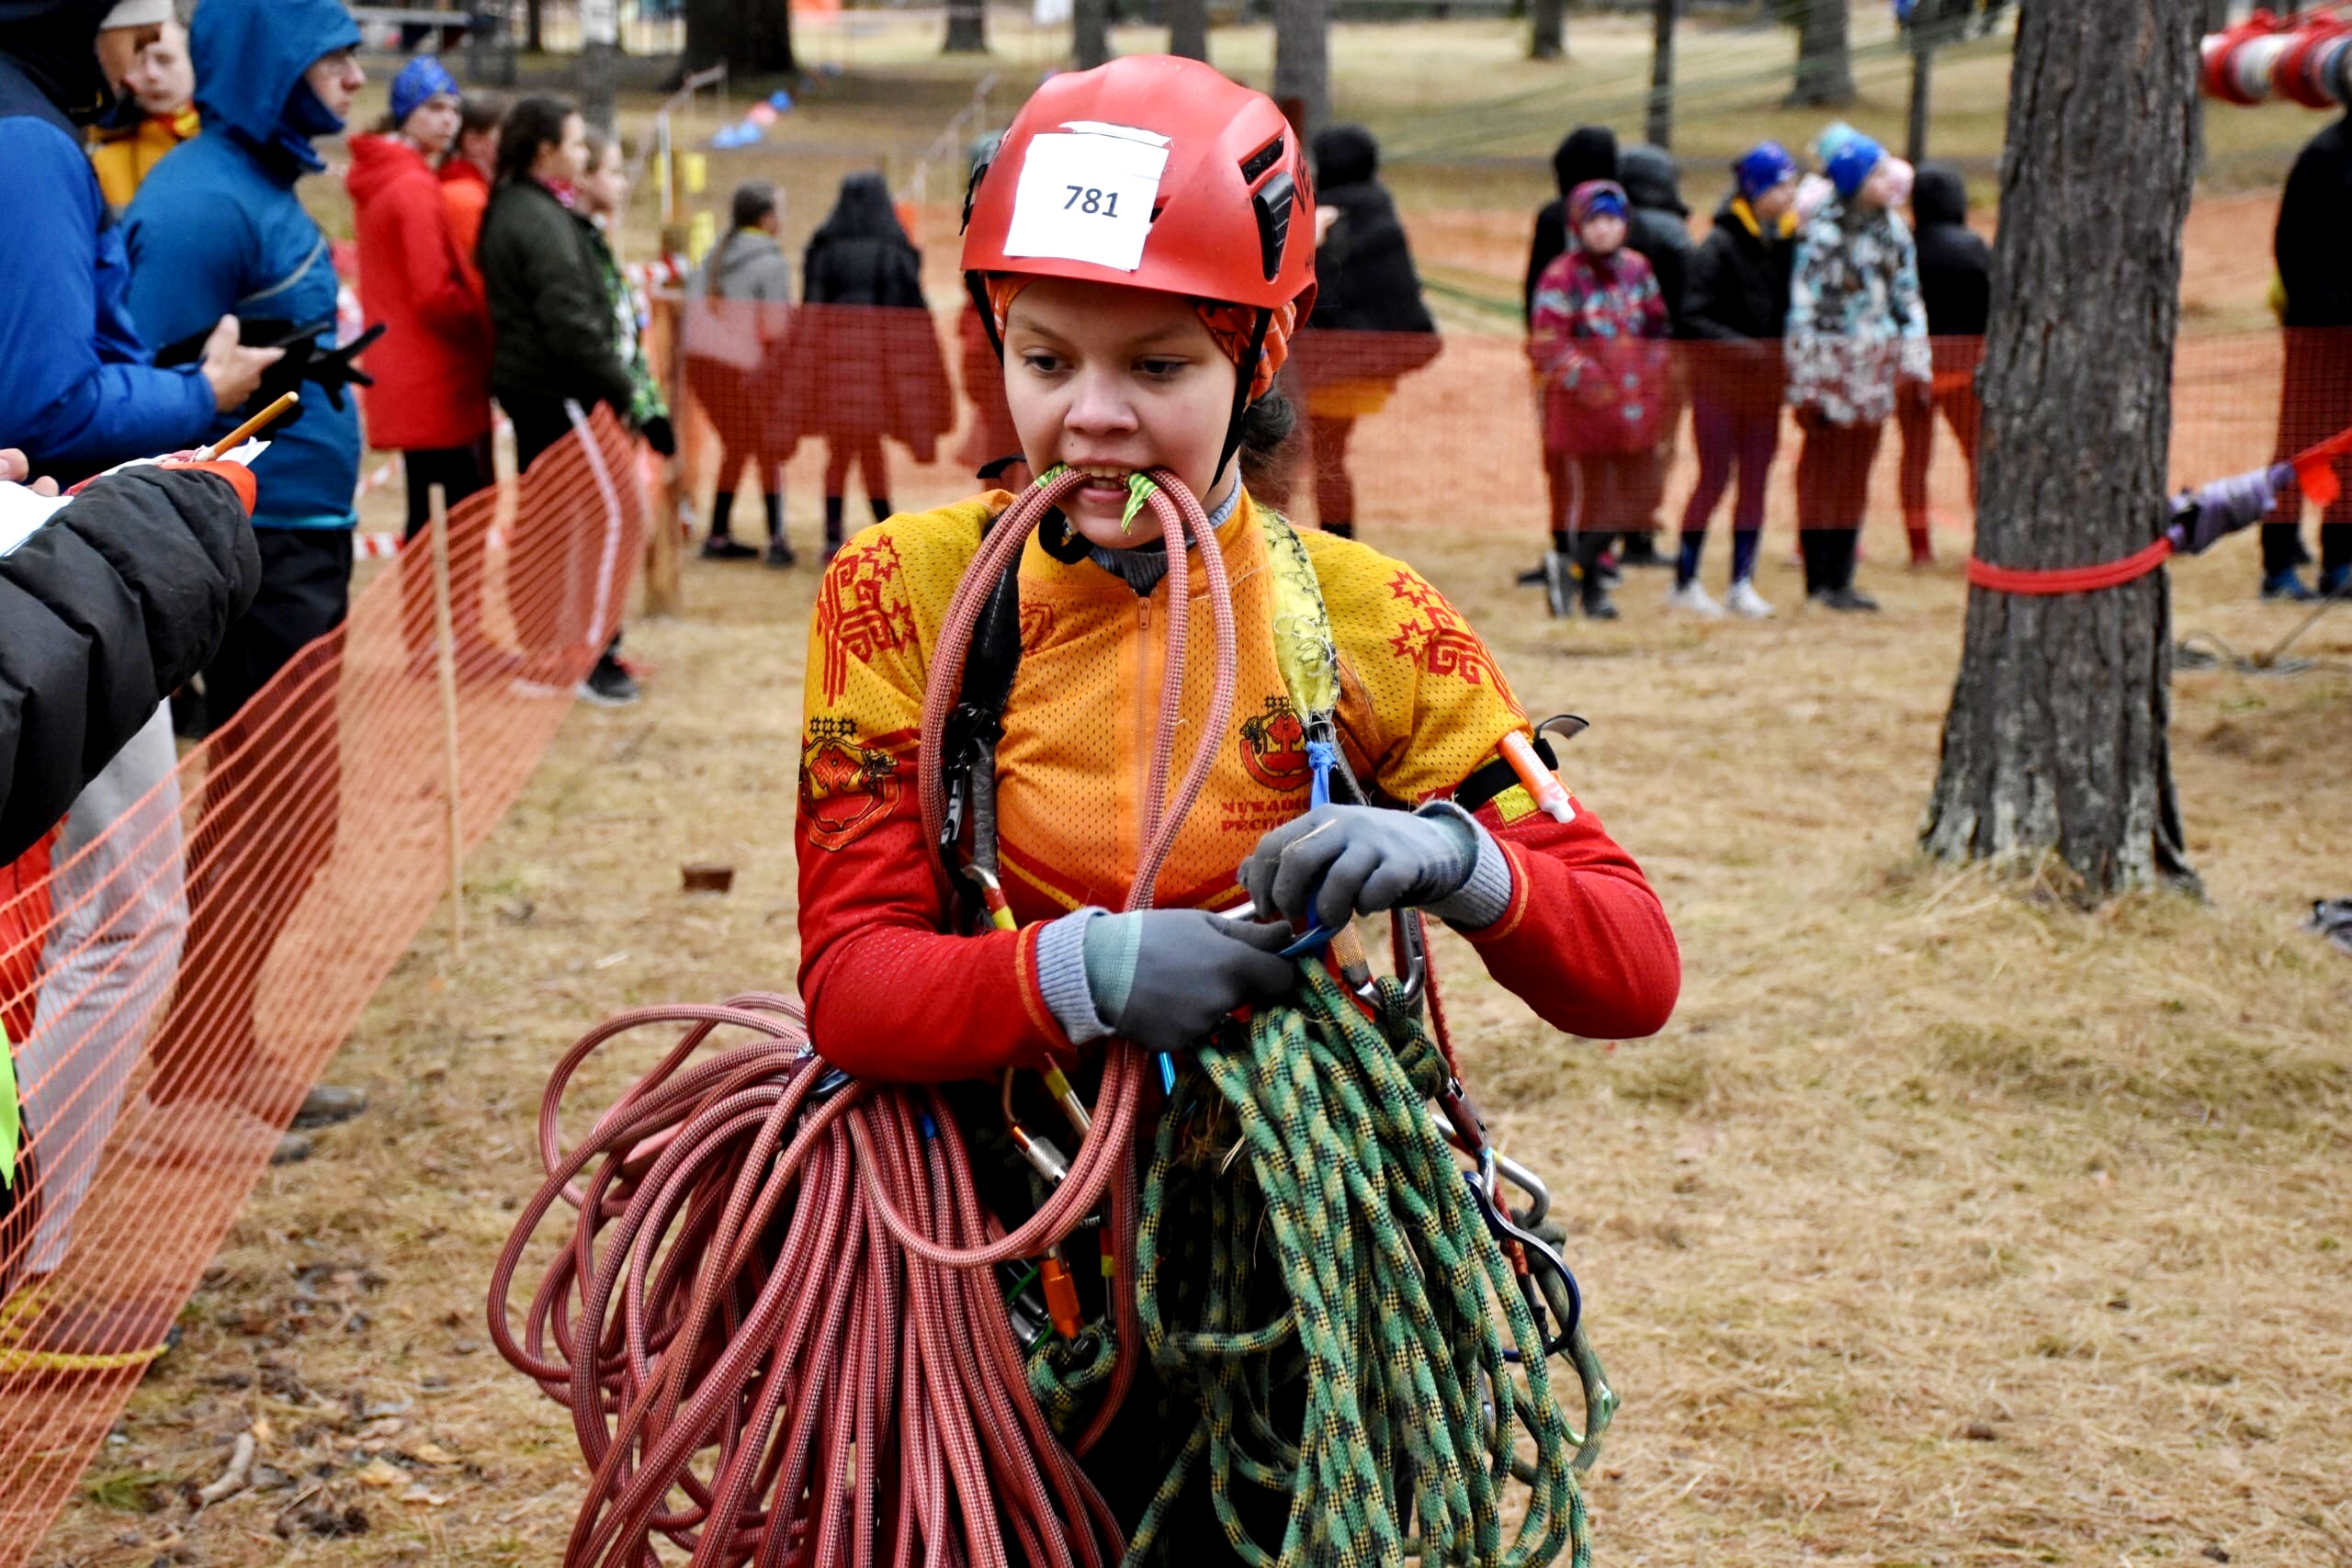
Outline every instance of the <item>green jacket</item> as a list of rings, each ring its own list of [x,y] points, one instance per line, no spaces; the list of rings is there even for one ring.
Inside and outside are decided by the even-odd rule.
[[[566,208],[544,186],[527,178],[506,181],[493,192],[485,211],[476,253],[495,333],[491,381],[494,392],[607,403],[627,415],[636,398],[628,367],[616,343],[616,323],[598,258],[600,243],[589,221]]]

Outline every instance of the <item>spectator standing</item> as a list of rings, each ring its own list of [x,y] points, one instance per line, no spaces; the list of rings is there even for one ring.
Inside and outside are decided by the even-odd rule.
[[[876,523],[891,515],[890,483],[883,440],[895,438],[910,446],[919,462],[932,461],[938,438],[953,426],[953,395],[936,333],[920,284],[920,254],[905,234],[880,174],[864,173],[843,178],[832,210],[810,240],[804,254],[802,302],[794,354],[797,407],[808,430],[825,438],[825,554],[828,560],[842,543],[847,480],[853,465],[859,470]]]
[[[586,133],[586,171],[577,187],[578,209],[589,218],[594,250],[614,320],[617,348],[628,369],[633,391],[628,417],[656,455],[666,460],[675,457],[676,444],[667,400],[643,350],[642,334],[647,318],[617,257],[617,242],[630,188],[626,150],[621,141],[593,130]]]
[[[585,122],[567,100],[537,95],[514,103],[502,127],[496,186],[485,210],[477,257],[483,276],[493,327],[492,390],[514,426],[517,471],[521,472],[571,430],[567,400],[587,410],[603,401],[627,419],[635,402],[635,389],[617,344],[614,311],[605,289],[594,230],[572,206],[572,190],[585,172]],[[606,706],[634,702],[639,694],[636,682],[619,660],[616,632],[580,689],[582,698]],[[526,653],[554,651],[563,636],[552,592],[528,598],[519,614]],[[518,567],[526,581],[538,576]],[[541,548],[568,543],[548,539]]]
[[[1836,611],[1876,611],[1877,603],[1853,588],[1853,576],[1870,468],[1898,396],[1924,404],[1929,396],[1929,355],[1914,248],[1909,233],[1888,204],[1896,181],[1892,163],[1876,141],[1857,132],[1838,144],[1826,167],[1835,194],[1800,231],[1784,342],[1790,400],[1804,434],[1797,472],[1798,519],[1808,600]]]
[[[1571,566],[1581,609],[1591,619],[1615,619],[1599,557],[1615,533],[1639,525],[1651,458],[1665,413],[1668,316],[1648,263],[1627,246],[1628,202],[1615,182],[1593,181],[1577,186],[1569,197],[1568,217],[1577,245],[1551,263],[1539,281],[1528,352],[1544,389],[1544,440],[1555,493],[1566,503],[1552,519],[1553,546],[1544,582],[1553,615],[1567,614]]]
[[[1670,606],[1711,617],[1729,612],[1751,619],[1773,614],[1751,581],[1765,515],[1769,474],[1777,449],[1784,384],[1781,340],[1788,310],[1794,249],[1793,205],[1800,171],[1794,158],[1777,141],[1765,141],[1744,154],[1733,166],[1735,188],[1715,215],[1713,230],[1693,254],[1688,276],[1682,333],[1693,392],[1693,427],[1699,463],[1698,480],[1684,512]],[[1724,604],[1717,605],[1699,581],[1709,519],[1736,476],[1731,583]]]
[[[360,299],[366,319],[384,324],[384,335],[368,358],[376,384],[364,401],[369,444],[401,454],[406,490],[406,537],[414,538],[430,522],[430,488],[439,484],[451,506],[493,483],[489,401],[490,322],[486,305],[469,275],[433,166],[457,133],[460,116],[458,85],[436,58],[423,55],[408,62],[392,83],[388,120],[376,133],[352,138],[348,187],[354,204]],[[451,539],[452,631],[470,674],[485,644],[479,606],[487,530],[464,530]],[[413,565],[402,576],[402,629],[407,647],[420,652],[430,647],[433,611],[429,576]]]
[[[1311,317],[1294,345],[1290,376],[1306,404],[1318,524],[1326,532],[1354,537],[1355,491],[1347,464],[1347,446],[1355,422],[1382,409],[1399,378],[1433,360],[1441,346],[1391,195],[1377,179],[1378,145],[1361,126],[1340,125],[1317,132],[1312,145],[1321,235],[1315,260],[1318,291]]]
[[[735,491],[747,463],[753,467],[765,513],[767,566],[788,569],[797,560],[785,531],[783,467],[795,443],[786,428],[792,423],[783,392],[792,293],[791,264],[776,239],[783,220],[780,197],[769,181],[749,181],[732,193],[730,230],[686,284],[686,370],[690,389],[720,436],[721,453],[703,558],[722,561],[752,558],[759,552],[731,536]]]
[[[475,257],[482,219],[495,171],[498,142],[505,108],[503,101],[492,97],[469,96],[460,98],[458,132],[438,168],[443,198],[462,265],[478,295],[484,292]]]
[[[270,447],[254,461],[254,529],[263,565],[260,591],[203,672],[215,761],[207,780],[201,841],[214,848],[193,875],[184,979],[156,1043],[153,1098],[185,1113],[157,1123],[162,1156],[238,1158],[254,1143],[298,1154],[277,1133],[298,1106],[311,1121],[339,1119],[365,1104],[356,1091],[320,1087],[304,1099],[255,1038],[255,1004],[264,962],[334,842],[341,803],[334,654],[317,656],[312,677],[286,686],[266,705],[252,699],[305,649],[339,633],[347,615],[360,442],[350,350],[318,349],[312,337],[334,327],[338,290],[325,237],[295,192],[300,176],[324,169],[311,141],[339,133],[365,77],[355,57],[360,30],[338,0],[205,0],[190,28],[202,131],[153,169],[125,216],[132,316],[161,342],[198,335],[227,310],[247,309],[246,331],[296,344],[254,396],[300,388],[300,416],[272,428]]]
[[[1581,126],[1572,130],[1556,147],[1552,161],[1559,196],[1538,211],[1523,287],[1523,314],[1532,325],[1535,294],[1541,276],[1550,263],[1576,243],[1567,216],[1568,197],[1577,186],[1590,181],[1618,181],[1621,174],[1619,147],[1614,132],[1604,126]]]
[[[1933,451],[1935,415],[1940,411],[1961,447],[1966,465],[1971,505],[1976,502],[1981,408],[1975,379],[1989,317],[1991,252],[1984,239],[1968,227],[1965,183],[1956,170],[1932,162],[1918,168],[1912,200],[1918,276],[1931,344],[1931,402],[1898,399],[1896,415],[1901,442],[1901,495],[1912,565],[1917,569],[1933,564],[1928,483]]]
[[[100,39],[122,30],[153,28],[153,39],[140,43],[119,85],[128,97],[115,125],[102,130],[89,155],[108,208],[119,214],[130,201],[147,175],[164,156],[197,134],[201,120],[193,102],[195,85],[187,30],[173,12],[171,0],[125,0],[109,13]]]
[[[2298,154],[2282,193],[2274,237],[2275,258],[2283,292],[2284,362],[2276,456],[2281,462],[2352,423],[2352,115],[2322,130]],[[2290,479],[2262,531],[2264,599],[2305,600],[2313,595],[2297,570],[2311,558],[2301,536],[2301,491]],[[2335,460],[2342,491],[2321,514],[2321,593],[2352,596],[2352,457]]]
[[[1630,205],[1628,246],[1649,262],[1666,306],[1672,335],[1680,336],[1688,271],[1694,248],[1689,227],[1690,210],[1679,192],[1679,169],[1670,153],[1657,146],[1639,144],[1623,151],[1620,161],[1623,181]],[[1646,504],[1641,509],[1645,525],[1625,536],[1618,555],[1623,565],[1657,568],[1669,564],[1657,550],[1656,541],[1685,401],[1680,376],[1670,374],[1666,393],[1668,403],[1660,426],[1661,439],[1654,453]]]

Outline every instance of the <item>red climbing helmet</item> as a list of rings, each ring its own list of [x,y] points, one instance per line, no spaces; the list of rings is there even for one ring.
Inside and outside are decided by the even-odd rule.
[[[1313,306],[1315,231],[1311,185],[1296,132],[1268,96],[1236,84],[1205,63],[1171,56],[1131,56],[1086,72],[1059,73],[1046,81],[1018,112],[989,163],[976,171],[967,197],[962,264],[967,275],[1017,274],[1103,282],[1273,310],[1296,300],[1302,323]]]

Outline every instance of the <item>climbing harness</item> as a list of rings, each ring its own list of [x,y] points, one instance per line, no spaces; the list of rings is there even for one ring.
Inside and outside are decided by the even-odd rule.
[[[1073,1144],[1023,1118],[1012,1074],[996,1087],[1007,1148],[1031,1176],[1035,1210],[1011,1229],[980,1201],[970,1145],[944,1089],[857,1081],[814,1055],[797,1002],[777,996],[638,1010],[593,1030],[558,1063],[539,1111],[540,1182],[501,1254],[490,1290],[490,1331],[502,1354],[569,1409],[592,1477],[564,1557],[569,1568],[639,1568],[663,1539],[704,1563],[953,1561],[1087,1565],[1145,1561],[1201,1483],[1232,1547],[1250,1563],[1423,1562],[1520,1568],[1590,1551],[1575,1469],[1589,1463],[1616,1402],[1589,1348],[1574,1277],[1537,1232],[1550,1194],[1493,1148],[1455,1071],[1419,915],[1391,922],[1398,978],[1374,978],[1351,927],[1331,933],[1329,964],[1303,961],[1301,1001],[1232,1024],[1159,1076],[1166,1092],[1140,1185],[1136,1149],[1153,1073],[1142,1051],[1111,1043],[1090,1108],[1058,1070],[1043,1076]],[[994,753],[1018,661],[1020,553],[1082,477],[1049,471],[985,532],[932,649],[918,754],[918,804],[940,875],[978,925],[1011,922],[995,874]],[[1182,716],[1190,592],[1169,593],[1166,666],[1143,803],[1142,852],[1125,908],[1142,910],[1229,728],[1237,673],[1232,597],[1214,527],[1173,474],[1131,492],[1156,515],[1174,560],[1189,547],[1206,581],[1215,670],[1204,714]],[[1364,799],[1337,742],[1338,666],[1318,589],[1295,534],[1265,513],[1284,674],[1314,755],[1316,799]],[[1161,1386],[1195,1411],[1173,1468],[1130,1543],[1076,1460],[1102,1438],[1148,1355]],[[634,1029],[680,1028],[664,1058],[572,1142],[560,1125],[566,1089],[597,1050]],[[517,1322],[508,1303],[531,1239],[560,1203],[575,1216]],[[1229,1494],[1237,1477],[1290,1498],[1283,1540],[1252,1541]],[[1088,1323],[1063,1244],[1082,1228],[1097,1233],[1103,1314]],[[1549,1357],[1565,1352],[1585,1388],[1585,1429],[1572,1429],[1551,1393]],[[1508,1533],[1499,1486],[1514,1475],[1533,1495]],[[1303,1404],[1305,1425],[1287,1437],[1268,1414],[1286,1399]],[[1197,724],[1200,742],[1178,771],[1178,725]],[[1530,1198],[1516,1214],[1501,1196],[1506,1179]]]

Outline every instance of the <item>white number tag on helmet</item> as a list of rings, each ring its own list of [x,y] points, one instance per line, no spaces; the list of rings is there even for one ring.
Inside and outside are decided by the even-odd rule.
[[[1058,132],[1035,136],[1026,149],[1015,194],[1014,210],[1004,247],[1007,256],[1070,260],[1131,272],[1138,267],[1168,152],[1165,137],[1131,128],[1081,122]]]

